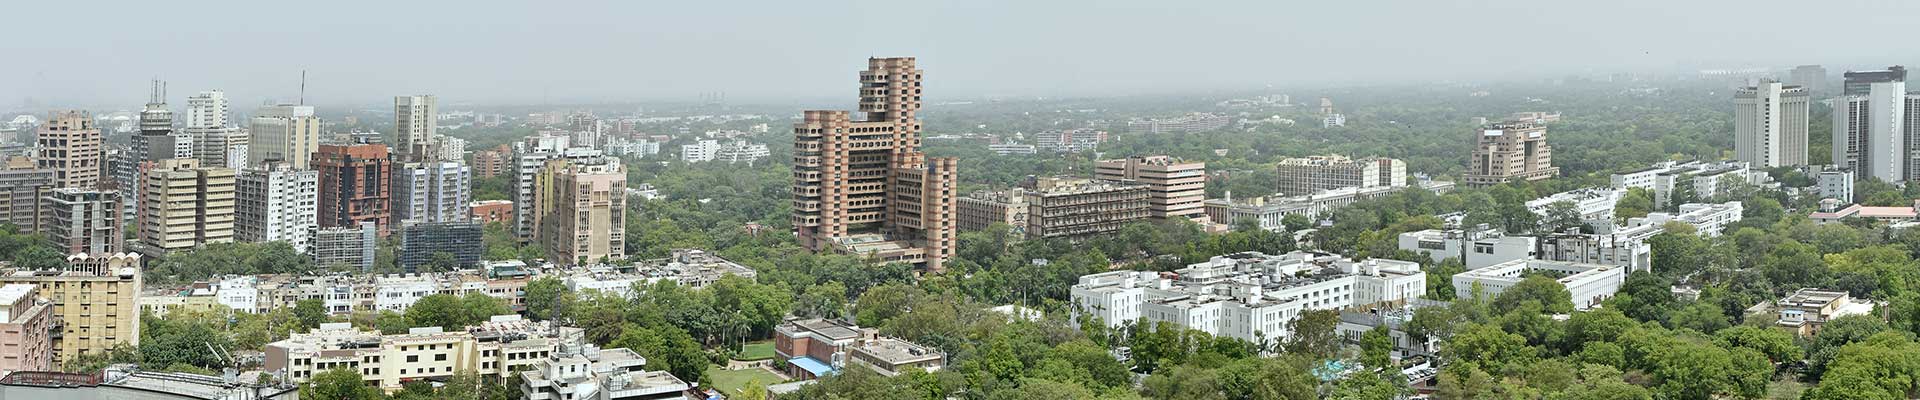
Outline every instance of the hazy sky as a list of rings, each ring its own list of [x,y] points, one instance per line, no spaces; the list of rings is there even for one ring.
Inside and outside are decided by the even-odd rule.
[[[266,98],[293,98],[302,68],[309,71],[308,103],[376,106],[398,94],[437,93],[444,103],[516,103],[693,99],[703,92],[725,92],[730,101],[743,102],[855,97],[855,72],[868,56],[919,56],[931,96],[1157,93],[1274,85],[1559,76],[1576,72],[1825,64],[1837,74],[1842,66],[1915,62],[1913,28],[1920,19],[1920,1],[1380,1],[1374,0],[1122,1],[968,0],[944,1],[442,1],[176,2],[146,0],[125,2],[47,1],[10,2],[0,29],[0,105],[11,106],[32,97],[44,105],[137,107],[144,99],[147,78],[169,80],[174,104],[196,90],[219,88],[246,109]]]

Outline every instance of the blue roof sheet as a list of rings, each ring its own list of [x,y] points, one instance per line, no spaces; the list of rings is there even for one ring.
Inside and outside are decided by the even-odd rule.
[[[827,364],[814,359],[810,357],[803,356],[801,357],[795,357],[787,360],[792,364],[808,371],[816,376],[823,377],[835,374],[837,370]]]

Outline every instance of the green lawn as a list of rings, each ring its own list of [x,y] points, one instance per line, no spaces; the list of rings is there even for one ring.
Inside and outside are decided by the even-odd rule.
[[[758,361],[771,359],[775,357],[775,352],[773,343],[769,341],[750,343],[745,345],[741,352],[732,357],[736,360],[745,361]]]
[[[714,387],[730,397],[738,395],[742,390],[750,385],[763,387],[784,382],[777,376],[770,372],[757,368],[741,370],[726,370],[715,366],[707,371],[713,380]]]

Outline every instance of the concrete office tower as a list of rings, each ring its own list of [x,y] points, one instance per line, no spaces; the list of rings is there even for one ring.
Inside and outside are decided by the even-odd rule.
[[[49,240],[69,254],[81,254],[102,255],[120,253],[125,239],[123,232],[123,200],[119,192],[77,188],[60,188],[52,191],[44,199],[43,205],[46,215],[43,232]]]
[[[1905,181],[1913,177],[1912,132],[1907,124],[1908,97],[1905,84],[1906,70],[1900,66],[1893,66],[1883,71],[1847,71],[1841,96],[1833,100],[1832,125],[1832,162],[1855,172],[1859,179],[1874,178],[1889,182]]]
[[[215,90],[202,92],[188,98],[188,108],[186,125],[183,129],[185,136],[190,137],[193,145],[192,156],[207,166],[224,166],[230,168],[245,168],[244,162],[232,163],[236,158],[244,160],[244,152],[235,148],[245,146],[250,139],[247,133],[230,125],[229,118],[230,114],[229,103],[223,92]],[[236,151],[240,153],[238,157],[234,156]]]
[[[431,95],[418,95],[414,96],[396,96],[393,101],[396,117],[395,124],[394,153],[404,162],[440,161],[434,148],[437,140],[437,110],[435,97]]]
[[[1337,155],[1284,159],[1278,163],[1278,192],[1288,196],[1310,195],[1322,191],[1350,187],[1362,188],[1379,187],[1406,187],[1406,169],[1404,161],[1387,158],[1368,158],[1356,160]]]
[[[1141,182],[1149,186],[1150,217],[1161,219],[1184,218],[1202,220],[1206,218],[1204,207],[1205,195],[1205,164],[1200,162],[1186,162],[1167,156],[1135,156],[1124,159],[1104,160],[1096,163],[1095,179]]]
[[[928,158],[920,149],[921,124],[916,114],[921,105],[922,71],[917,69],[913,57],[901,58],[870,58],[867,70],[860,72],[859,111],[865,115],[857,121],[846,111],[805,111],[801,122],[794,125],[795,142],[792,222],[802,246],[814,251],[832,250],[867,255],[883,261],[912,263],[931,271],[942,271],[944,260],[954,253],[956,158]]]
[[[462,221],[469,218],[469,203],[472,185],[470,167],[457,162],[424,162],[420,163],[409,163],[395,167],[392,173],[393,190],[391,194],[392,202],[392,220],[404,223],[415,222],[445,222]]]
[[[1026,236],[1031,239],[1050,238],[1066,238],[1081,239],[1113,232],[1134,221],[1143,220],[1149,216],[1148,187],[1137,182],[1131,182],[1060,178],[1040,178],[1022,195],[1028,208],[1026,220]]]
[[[401,225],[399,249],[396,262],[407,273],[424,272],[433,264],[437,255],[443,253],[451,256],[455,268],[468,268],[478,264],[485,250],[483,238],[483,226],[476,220],[466,219],[457,221],[435,222],[408,221]]]
[[[131,137],[132,163],[136,169],[145,163],[164,159],[192,157],[192,147],[190,139],[183,140],[176,133],[173,126],[173,114],[165,101],[164,83],[156,80],[153,84],[149,102],[139,114],[138,131]],[[135,176],[117,177],[122,187],[132,187]]]
[[[96,188],[100,183],[103,166],[103,140],[100,130],[95,127],[93,118],[85,111],[66,111],[52,115],[37,131],[38,154],[36,158],[39,168],[56,171],[56,185],[60,187],[85,188]]]
[[[313,160],[313,169],[319,172],[317,212],[319,227],[352,227],[364,222],[372,222],[378,227],[382,236],[387,232],[390,221],[391,167],[387,147],[379,144],[360,144],[356,145],[321,145]]]
[[[311,252],[317,266],[327,267],[338,265],[344,265],[363,271],[370,270],[376,262],[378,230],[377,225],[370,221],[364,221],[355,226],[320,228],[314,234]]]
[[[310,159],[317,150],[320,139],[321,122],[312,106],[296,105],[274,105],[260,108],[251,121],[251,136],[246,143],[248,151],[247,162],[253,165],[262,165],[267,162],[276,160],[286,162],[296,169],[310,169]]]
[[[1807,134],[1810,97],[1807,89],[1770,80],[1762,80],[1758,85],[1737,89],[1734,94],[1735,143],[1736,159],[1750,163],[1754,168],[1768,168],[1807,165]]]
[[[191,249],[205,244],[232,242],[234,238],[236,174],[233,169],[221,167],[203,167],[195,159],[169,159],[160,161],[144,174],[144,183],[141,188],[142,210],[140,214],[141,240],[138,252],[147,257],[159,258],[171,252]]]
[[[52,371],[53,334],[52,302],[38,297],[38,286],[30,284],[7,284],[0,287],[0,344],[0,378],[16,371]]]
[[[37,169],[29,156],[14,156],[7,159],[3,169],[0,169],[0,223],[12,224],[23,232],[33,233],[42,232],[44,211],[42,199],[55,188],[55,172],[50,170]]]
[[[1474,186],[1492,186],[1516,179],[1530,181],[1552,178],[1558,174],[1559,169],[1551,165],[1551,146],[1547,144],[1545,126],[1535,122],[1520,122],[1508,121],[1487,125],[1481,129],[1464,178],[1467,184]]]
[[[1789,80],[1788,84],[1801,87],[1810,92],[1816,92],[1824,90],[1827,77],[1827,70],[1823,67],[1819,65],[1801,65],[1794,68],[1790,71]]]
[[[188,98],[188,110],[186,124],[187,128],[222,127],[229,126],[229,102],[223,91],[217,90],[201,92]]]
[[[70,267],[59,270],[31,270],[0,266],[0,285],[17,284],[35,285],[39,290],[38,296],[52,299],[52,319],[59,322],[53,327],[52,362],[57,365],[82,355],[105,353],[118,344],[138,346],[140,342],[140,311],[137,299],[143,290],[139,254],[118,254],[93,256],[74,254],[66,259]]]
[[[584,265],[607,259],[620,259],[625,257],[624,223],[626,176],[624,169],[617,158],[605,157],[593,161],[557,159],[547,161],[543,172],[551,177],[538,182],[538,208],[550,210],[539,221],[540,237],[549,260],[559,263]]]
[[[275,162],[256,169],[247,169],[240,172],[236,181],[238,219],[235,234],[238,240],[255,243],[284,241],[303,254],[310,254],[311,237],[317,226],[317,207],[316,202],[319,172],[311,170],[299,170],[284,162]]]

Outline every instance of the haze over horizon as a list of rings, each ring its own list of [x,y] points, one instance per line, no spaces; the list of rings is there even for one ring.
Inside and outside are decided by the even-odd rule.
[[[1557,4],[1501,0],[1462,5],[1437,2],[1210,2],[1198,4],[1126,0],[1086,5],[989,0],[911,3],[864,1],[830,3],[757,1],[747,4],[606,2],[589,4],[339,1],[311,8],[236,2],[215,6],[113,1],[91,7],[92,14],[76,14],[74,3],[36,2],[9,5],[20,16],[83,15],[79,18],[16,18],[0,31],[12,62],[0,63],[0,104],[18,105],[29,99],[41,107],[134,106],[145,102],[148,78],[169,81],[171,103],[199,90],[224,89],[243,110],[266,99],[294,99],[302,70],[308,71],[308,104],[380,104],[398,94],[436,94],[449,104],[518,104],[676,100],[721,91],[730,101],[787,103],[800,100],[853,98],[848,81],[868,56],[918,56],[932,99],[987,96],[1057,96],[1184,92],[1274,86],[1541,78],[1575,73],[1826,65],[1836,74],[1854,65],[1891,65],[1912,61],[1874,40],[1840,40],[1834,36],[1897,38],[1920,14],[1920,2],[1649,2]],[[1761,10],[1781,16],[1833,15],[1761,24],[1726,10]]]

